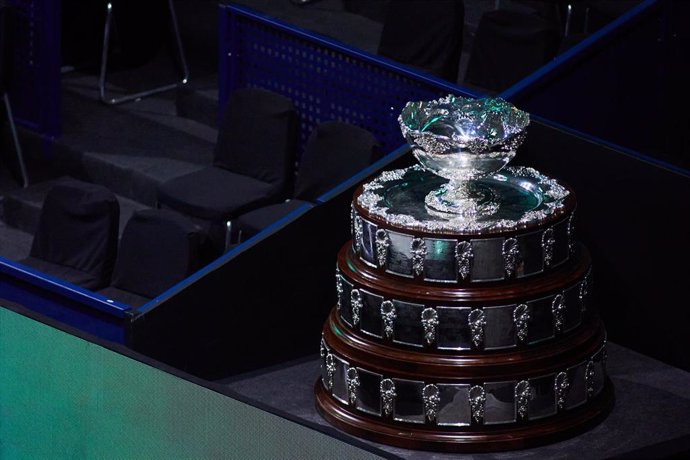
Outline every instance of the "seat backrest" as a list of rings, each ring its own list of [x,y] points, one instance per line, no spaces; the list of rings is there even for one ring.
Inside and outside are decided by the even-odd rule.
[[[560,45],[560,34],[557,24],[550,20],[530,11],[506,9],[498,9],[483,13],[478,24],[463,83],[496,92],[506,89],[550,61],[556,54]]]
[[[374,162],[381,156],[382,150],[379,143],[372,133],[365,129],[349,123],[337,121],[330,121],[319,124],[311,133],[304,150],[298,170],[295,185],[294,197],[302,200],[311,201]]]
[[[243,88],[234,91],[231,95],[220,124],[214,158],[214,165],[239,174],[245,175],[272,184],[279,190],[285,190],[293,172],[298,134],[298,126],[297,113],[291,100],[281,95],[260,88]]]
[[[202,229],[186,218],[171,211],[160,209],[148,209],[135,212],[126,224],[121,240],[111,286],[149,298],[153,298],[187,277],[201,267],[201,248],[203,241]]]
[[[118,237],[120,207],[115,195],[105,187],[97,184],[85,183],[77,180],[54,185],[46,196],[40,216],[30,252],[31,256],[48,262],[76,269],[91,274],[104,284],[108,283],[116,257]]]

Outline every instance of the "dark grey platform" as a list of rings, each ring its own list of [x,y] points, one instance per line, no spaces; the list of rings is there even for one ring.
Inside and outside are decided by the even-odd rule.
[[[462,455],[407,450],[369,442],[373,446],[380,448],[396,457],[408,459],[446,459],[455,458],[506,459],[513,458],[528,459],[557,458],[562,459],[645,458],[670,458],[690,453],[690,373],[670,366],[613,343],[608,343],[608,371],[614,386],[616,402],[612,411],[604,421],[589,431],[576,437],[541,447],[510,452]],[[330,427],[315,410],[313,387],[319,375],[319,358],[310,359],[236,377],[223,381],[230,389],[273,409],[285,412],[305,422]],[[346,438],[355,439],[349,435],[343,434]]]

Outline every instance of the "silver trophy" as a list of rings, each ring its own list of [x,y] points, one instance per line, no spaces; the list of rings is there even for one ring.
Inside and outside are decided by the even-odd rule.
[[[413,102],[407,102],[398,119],[402,132],[420,165],[426,170],[449,181],[426,195],[425,202],[429,212],[449,217],[463,217],[472,219],[489,216],[496,213],[501,204],[490,187],[478,186],[477,180],[491,176],[506,166],[512,159],[525,137],[525,130],[529,123],[529,115],[500,98],[472,99],[449,95],[436,100]]]

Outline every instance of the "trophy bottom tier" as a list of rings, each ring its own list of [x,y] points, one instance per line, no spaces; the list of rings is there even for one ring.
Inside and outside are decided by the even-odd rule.
[[[597,315],[590,316],[576,331],[548,344],[518,351],[493,353],[425,353],[403,350],[358,335],[345,325],[334,308],[324,326],[321,346],[322,374],[315,386],[317,409],[330,423],[354,435],[403,448],[454,452],[472,452],[520,449],[560,440],[584,431],[603,419],[613,405],[613,388],[606,374],[605,329]]]

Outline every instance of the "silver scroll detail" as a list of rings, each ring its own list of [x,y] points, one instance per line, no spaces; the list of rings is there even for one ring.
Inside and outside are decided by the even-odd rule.
[[[527,339],[528,335],[528,331],[529,323],[531,317],[529,305],[525,304],[521,304],[514,308],[513,315],[513,319],[515,326],[516,330],[516,334],[518,343],[525,343]]]
[[[342,279],[340,273],[340,271],[338,267],[336,267],[336,281],[337,303],[337,309],[339,312],[342,306],[342,297],[344,292],[343,287]]]
[[[384,334],[387,339],[392,339],[394,330],[394,320],[396,319],[397,315],[394,303],[390,300],[386,300],[381,303],[380,311],[384,327]]]
[[[324,337],[324,333],[322,331],[322,336],[320,342],[320,356],[322,359],[325,358],[325,357],[328,352],[328,348],[325,341]]]
[[[502,248],[502,253],[504,260],[504,265],[505,271],[508,277],[511,277],[516,271],[518,265],[520,252],[517,239],[515,238],[509,238],[504,241]]]
[[[333,387],[333,381],[336,370],[336,366],[334,354],[328,353],[325,358],[326,368],[326,379],[322,382],[327,390],[331,390]]]
[[[439,324],[438,313],[434,308],[428,307],[422,311],[421,316],[421,320],[424,332],[424,337],[427,345],[431,346],[434,342],[436,340],[437,328]]]
[[[589,276],[589,272],[582,280],[579,287],[578,296],[580,303],[582,313],[587,310],[587,304],[589,289],[589,280],[590,274]]]
[[[384,267],[387,261],[388,254],[388,250],[390,245],[390,238],[387,231],[384,229],[378,229],[375,235],[376,257],[377,262],[379,267]]]
[[[470,312],[468,317],[468,321],[470,326],[472,342],[475,348],[480,348],[484,340],[484,329],[486,325],[486,315],[482,309],[475,309]]]
[[[564,327],[565,319],[565,311],[566,307],[564,295],[558,293],[553,299],[551,308],[552,310],[555,332],[558,334],[562,332]]]
[[[457,265],[458,273],[463,281],[470,275],[473,258],[474,260],[474,253],[472,247],[471,242],[467,241],[459,241],[456,246],[455,251],[455,256]]]
[[[426,244],[423,238],[415,237],[411,243],[410,250],[412,257],[412,267],[413,271],[416,276],[421,276],[424,271],[424,263],[427,253],[427,249]]]
[[[440,392],[437,386],[433,384],[427,384],[423,389],[422,394],[424,405],[425,414],[427,419],[431,422],[435,422],[437,417],[440,403]]]
[[[518,420],[525,420],[528,415],[528,407],[532,392],[529,382],[526,380],[522,380],[516,384],[515,389],[515,397],[516,409]]]
[[[575,212],[573,212],[568,219],[567,230],[568,248],[570,253],[574,252],[575,248],[575,222],[574,220],[575,216]]]
[[[353,221],[353,246],[356,253],[358,253],[361,251],[363,238],[363,224],[362,219],[359,215],[355,215]]]
[[[564,371],[557,374],[555,378],[554,384],[554,388],[556,396],[556,403],[558,411],[565,409],[568,394],[570,386],[570,384],[567,372]]]
[[[355,405],[357,398],[357,392],[360,385],[359,375],[357,369],[354,367],[349,367],[347,371],[346,378],[347,378],[346,383],[348,395],[348,400],[351,405]]]
[[[361,312],[363,305],[361,293],[358,289],[352,289],[351,294],[351,307],[353,327],[359,325],[360,320],[361,316]]]
[[[556,240],[555,240],[553,227],[549,227],[543,232],[541,240],[541,244],[543,251],[543,262],[545,269],[551,266],[553,259],[553,253]]]
[[[390,379],[383,379],[380,384],[380,391],[382,406],[383,414],[386,416],[390,416],[393,411],[393,406],[396,395],[396,391],[394,382]]]
[[[484,419],[486,396],[485,391],[483,387],[479,385],[475,385],[470,388],[469,393],[469,399],[471,415],[473,421],[477,424],[482,424]]]
[[[587,364],[585,370],[585,383],[587,398],[589,399],[594,396],[595,386],[594,388],[595,382],[595,375],[596,373],[595,368],[595,364],[591,359]]]

